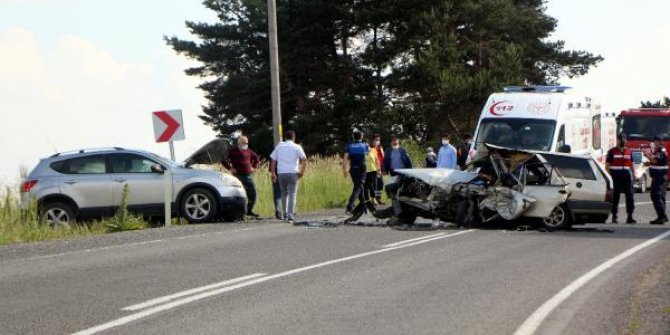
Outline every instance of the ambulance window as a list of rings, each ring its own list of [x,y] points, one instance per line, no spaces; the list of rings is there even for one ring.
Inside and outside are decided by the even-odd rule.
[[[592,147],[597,150],[601,148],[601,115],[597,115],[593,117],[592,124]]]
[[[565,125],[561,125],[559,132],[557,141],[556,148],[555,150],[558,151],[565,145]]]

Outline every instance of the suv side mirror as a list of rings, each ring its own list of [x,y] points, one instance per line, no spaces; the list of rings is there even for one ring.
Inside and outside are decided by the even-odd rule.
[[[566,144],[558,148],[558,152],[567,153],[571,153],[571,146]]]
[[[165,172],[165,168],[159,164],[154,164],[152,165],[151,166],[151,172],[154,173],[161,173],[161,174]]]

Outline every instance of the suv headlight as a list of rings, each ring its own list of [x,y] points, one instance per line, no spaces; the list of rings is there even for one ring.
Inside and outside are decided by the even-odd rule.
[[[232,176],[228,175],[222,173],[221,175],[223,182],[225,186],[230,186],[234,187],[241,188],[243,187],[242,183],[236,178]]]

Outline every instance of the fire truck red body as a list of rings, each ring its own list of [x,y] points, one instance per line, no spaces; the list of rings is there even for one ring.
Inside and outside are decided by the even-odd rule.
[[[663,140],[663,144],[667,151],[670,152],[670,109],[650,108],[640,108],[638,109],[630,109],[622,111],[618,117],[618,125],[619,133],[624,133],[627,137],[627,147],[633,151],[650,152],[650,143],[654,136],[660,136]]]

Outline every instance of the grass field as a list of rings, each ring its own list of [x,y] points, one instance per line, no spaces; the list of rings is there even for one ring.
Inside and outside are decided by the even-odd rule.
[[[102,233],[147,228],[148,224],[137,217],[121,211],[114,217],[99,221],[65,227],[53,228],[38,222],[36,205],[26,211],[20,211],[17,200],[18,190],[7,189],[5,197],[0,205],[0,245],[12,243],[64,238],[81,235],[102,234]],[[352,183],[349,177],[342,174],[341,158],[335,157],[323,157],[315,156],[309,158],[305,175],[300,181],[298,186],[297,215],[306,212],[329,208],[340,208],[344,207],[352,189]],[[254,176],[258,193],[258,198],[255,211],[265,217],[272,217],[274,213],[274,207],[270,175],[267,163],[258,169]]]

